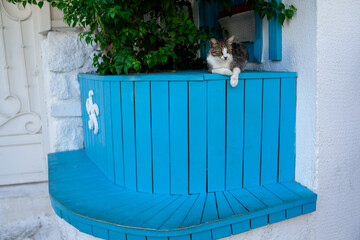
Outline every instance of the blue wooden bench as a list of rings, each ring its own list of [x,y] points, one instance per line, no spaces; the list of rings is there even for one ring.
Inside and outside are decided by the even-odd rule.
[[[204,240],[217,239],[315,211],[317,195],[295,181],[295,118],[296,96],[296,73],[264,72],[246,72],[241,74],[238,87],[231,89],[228,77],[199,71],[187,72],[117,76],[80,75],[85,150],[49,154],[49,188],[52,205],[57,214],[81,231],[106,239],[149,240],[181,239]],[[85,104],[90,89],[94,93],[91,100],[99,107],[98,134],[88,127],[88,117]]]

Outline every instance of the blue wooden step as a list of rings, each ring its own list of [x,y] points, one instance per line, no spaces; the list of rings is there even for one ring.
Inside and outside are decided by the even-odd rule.
[[[81,231],[104,239],[135,240],[186,240],[203,240],[218,239],[300,215],[315,211],[317,195],[295,181],[291,181],[246,188],[242,188],[229,191],[220,191],[204,193],[178,195],[147,193],[126,189],[114,183],[105,176],[88,157],[84,150],[57,153],[49,154],[49,189],[52,206],[58,215]]]

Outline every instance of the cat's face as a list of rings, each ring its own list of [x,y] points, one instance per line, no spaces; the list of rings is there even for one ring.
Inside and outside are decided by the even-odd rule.
[[[211,38],[209,42],[210,46],[210,51],[209,49],[210,54],[214,57],[223,60],[221,61],[226,61],[232,59],[232,43],[234,39],[234,36],[232,36],[223,41],[219,41],[214,38]]]

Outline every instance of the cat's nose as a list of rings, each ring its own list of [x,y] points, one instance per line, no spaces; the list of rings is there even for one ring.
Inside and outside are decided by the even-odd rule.
[[[224,60],[227,60],[228,57],[225,57],[224,55]]]

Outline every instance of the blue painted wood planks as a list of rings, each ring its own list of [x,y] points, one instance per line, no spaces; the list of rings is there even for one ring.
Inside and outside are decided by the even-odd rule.
[[[96,166],[89,160],[84,150],[52,154],[49,155],[49,188],[51,201],[55,211],[58,215],[83,232],[107,239],[196,239],[207,240],[225,237],[265,225],[311,212],[315,210],[316,194],[297,183],[293,181],[230,191],[218,191],[214,193],[208,193],[187,195],[149,194],[125,189],[109,181]]]
[[[216,74],[207,74],[201,71],[192,71],[185,74],[153,74],[158,80],[146,80],[134,82],[126,81],[119,77],[117,82],[113,76],[109,76],[110,81],[104,81],[103,75],[98,82],[94,75],[80,75],[85,146],[88,156],[110,180],[121,186],[142,192],[168,194],[192,194],[240,189],[244,187],[251,187],[293,180],[295,165],[295,120],[296,98],[296,79],[292,73],[257,72],[242,73],[237,87],[233,88],[229,85],[229,77]],[[95,91],[94,102],[98,103],[100,109],[99,122],[100,130],[96,136],[87,126],[88,119],[85,107],[86,96],[91,89]],[[189,80],[185,80],[185,76],[189,76]],[[167,75],[169,81],[164,80]],[[201,76],[203,81],[198,80]]]

